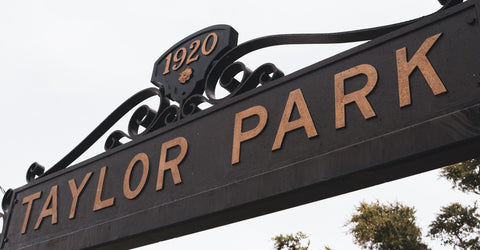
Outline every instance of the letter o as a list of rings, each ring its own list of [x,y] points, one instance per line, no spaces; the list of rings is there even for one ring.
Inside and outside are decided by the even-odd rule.
[[[149,170],[149,161],[148,156],[144,153],[139,153],[132,159],[127,169],[124,177],[123,188],[124,196],[128,199],[133,199],[139,195],[141,191],[142,191],[147,179]],[[136,162],[139,162],[137,161],[141,161],[143,166],[142,178],[141,178],[140,182],[137,187],[133,190],[130,189],[130,179],[133,168]]]

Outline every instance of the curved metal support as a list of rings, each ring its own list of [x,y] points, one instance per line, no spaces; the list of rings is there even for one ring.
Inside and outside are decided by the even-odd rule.
[[[216,62],[207,75],[205,82],[205,93],[209,100],[214,103],[216,102],[215,89],[218,82],[229,71],[232,64],[243,56],[257,50],[273,46],[295,44],[329,44],[355,42],[371,40],[411,24],[419,20],[419,18],[394,24],[359,30],[334,33],[312,34],[284,34],[267,36],[251,40],[243,43],[233,48],[227,52]],[[438,0],[443,7],[439,11],[445,10],[463,2],[463,0]],[[232,92],[230,86],[225,89]],[[229,96],[235,96],[234,92]]]
[[[34,180],[36,175],[42,177],[50,174],[65,168],[80,156],[89,148],[115,124],[119,120],[128,112],[143,101],[153,96],[161,95],[161,90],[154,88],[148,88],[139,92],[131,97],[116,109],[101,123],[81,142],[70,152],[52,167],[42,174],[38,163],[32,164],[27,173],[27,182],[30,182]]]
[[[7,213],[8,215],[10,205],[12,201],[13,197],[13,191],[12,189],[8,189],[6,193],[4,195],[1,204],[2,209],[6,215]]]
[[[2,222],[3,222],[1,227],[0,228],[0,238],[1,238],[3,233],[3,229],[6,223],[5,222],[4,217],[5,217],[3,213],[0,212],[0,220],[2,220]]]
[[[40,176],[44,173],[45,169],[43,166],[36,162],[35,162],[31,164],[27,171],[26,176],[27,183],[29,183],[35,180],[36,176]]]
[[[417,21],[418,19],[390,25],[367,29],[336,33],[314,34],[285,34],[268,36],[250,40],[235,47],[222,56],[212,68],[206,78],[205,93],[209,99],[215,100],[215,90],[217,83],[221,76],[228,66],[232,64],[243,56],[257,50],[273,46],[295,44],[328,44],[354,42],[370,40],[393,31]]]
[[[4,195],[1,202],[1,207],[3,211],[3,213],[0,212],[0,218],[3,222],[2,228],[1,226],[0,229],[0,239],[2,239],[3,235],[6,231],[7,223],[7,218],[9,215],[9,211],[11,204],[13,200],[13,191],[12,189],[8,189],[5,193],[4,191],[3,188],[0,187],[0,189],[3,193],[4,192]],[[0,242],[0,247],[4,247],[2,245],[2,242]]]
[[[443,6],[441,10],[443,10],[454,6],[463,2],[463,0],[439,0],[439,3]]]

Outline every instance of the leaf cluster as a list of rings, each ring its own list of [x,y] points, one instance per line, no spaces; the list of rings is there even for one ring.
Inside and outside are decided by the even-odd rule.
[[[383,205],[378,202],[370,204],[363,202],[356,208],[356,212],[346,225],[352,225],[349,231],[355,237],[355,243],[366,249],[387,249],[391,250],[402,249],[428,249],[426,245],[421,242],[421,232],[415,221],[415,209],[396,202],[391,204]]]
[[[274,241],[274,248],[277,250],[308,250],[308,249],[310,245],[310,241],[308,240],[307,245],[308,246],[302,246],[302,241],[309,239],[307,235],[301,232],[297,232],[296,234],[291,234],[283,235],[281,234],[271,239]]]
[[[441,209],[441,212],[437,216],[435,220],[430,224],[429,237],[440,239],[444,245],[451,245],[460,247],[462,249],[480,249],[480,216],[477,211],[478,207],[476,203],[472,206],[465,206],[465,207],[458,203],[454,203]]]
[[[469,160],[455,164],[442,168],[440,175],[445,178],[453,182],[453,187],[458,189],[464,192],[472,192],[476,194],[480,195],[480,157]]]

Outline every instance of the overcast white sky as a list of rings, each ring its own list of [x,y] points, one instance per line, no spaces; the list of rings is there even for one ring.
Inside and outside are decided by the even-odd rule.
[[[151,86],[150,79],[154,62],[175,43],[192,33],[215,24],[229,24],[239,32],[239,43],[262,36],[285,33],[327,33],[373,27],[408,20],[435,12],[440,6],[436,0],[408,0],[396,1],[374,0],[300,1],[160,1],[86,0],[82,1],[46,0],[0,1],[0,116],[1,146],[0,185],[5,188],[15,188],[25,184],[25,174],[29,165],[35,161],[49,167],[66,154],[121,103],[136,92]],[[344,225],[360,201],[402,202],[417,208],[418,224],[425,230],[441,206],[457,201],[471,205],[476,198],[451,189],[449,183],[438,178],[438,170],[264,216],[148,246],[143,249],[273,249],[271,236],[302,231],[310,236],[312,250],[322,249],[326,244],[334,249],[359,249],[353,242]],[[283,46],[254,53],[241,60],[252,68],[267,62],[273,62],[287,74],[335,54],[354,45],[341,45]],[[104,138],[96,147],[81,159],[87,158],[102,152]],[[424,239],[434,249],[449,249],[431,241]],[[115,129],[126,129],[126,123],[116,125]]]

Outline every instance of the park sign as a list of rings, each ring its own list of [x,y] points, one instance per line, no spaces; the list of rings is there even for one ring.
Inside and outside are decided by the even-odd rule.
[[[237,45],[237,31],[226,25],[216,25],[192,34],[172,47],[155,64],[151,82],[156,86],[137,93],[120,106],[68,155],[46,171],[36,162],[27,171],[27,185],[8,191],[2,202],[5,220],[1,236],[1,249],[75,249],[92,248],[121,249],[134,247],[172,238],[307,203],[423,172],[476,156],[480,147],[480,31],[479,23],[480,0],[471,0],[460,4],[448,4],[439,12],[413,21],[365,30],[330,34],[304,34],[267,36]],[[286,76],[275,65],[267,63],[252,71],[236,60],[249,52],[269,46],[287,44],[347,42],[361,40],[371,41]],[[159,108],[153,109],[145,105],[135,109],[126,132],[118,130],[110,134],[105,145],[106,152],[73,166],[68,166],[120,118],[147,98],[159,98]],[[231,93],[221,99],[214,96],[217,84]],[[201,110],[201,103],[209,103],[211,107]]]

